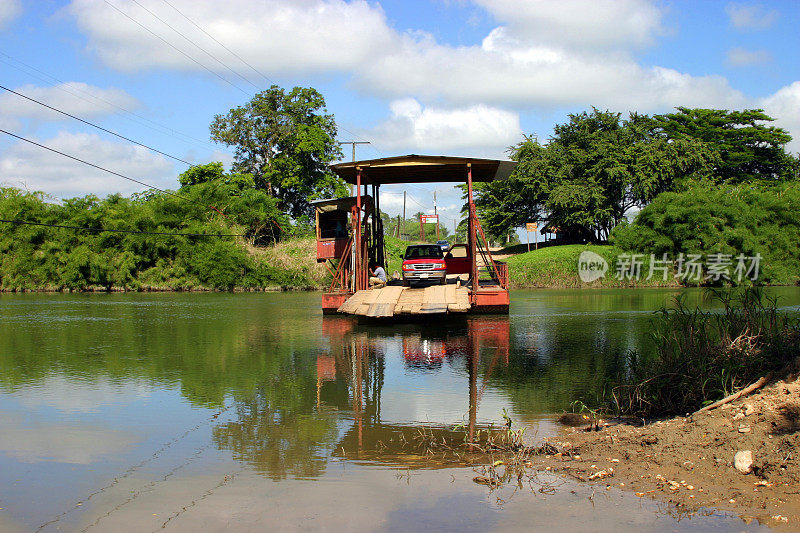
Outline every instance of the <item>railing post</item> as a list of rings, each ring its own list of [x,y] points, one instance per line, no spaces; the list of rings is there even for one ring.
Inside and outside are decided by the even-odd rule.
[[[473,202],[472,170],[471,163],[467,163],[468,206],[468,242],[470,250],[471,260],[471,275],[472,281],[471,302],[474,304],[477,300],[477,291],[479,287],[479,282],[477,261],[476,238],[476,229],[475,218],[476,220],[475,206]]]
[[[361,281],[362,276],[361,267],[362,262],[361,216],[362,202],[361,195],[362,172],[361,167],[356,167],[356,220],[355,243],[355,261],[354,284],[353,290],[355,292],[361,289],[362,282]]]

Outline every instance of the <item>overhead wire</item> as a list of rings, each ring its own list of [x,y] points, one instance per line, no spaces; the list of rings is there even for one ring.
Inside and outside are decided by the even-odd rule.
[[[108,0],[104,0],[105,3],[149,33],[160,40],[179,53],[222,81],[247,95],[251,94],[218,73],[212,70],[195,58],[174,45],[167,40],[150,29],[117,7]]]
[[[0,132],[28,143],[97,169],[149,188],[202,207],[208,209],[212,209],[227,219],[229,217],[215,206],[196,201],[171,191],[157,187],[147,183],[106,168],[77,157],[55,149],[5,130],[0,128]],[[7,219],[3,222],[10,222]],[[30,223],[34,225],[39,223]]]
[[[167,0],[161,0],[167,5],[200,31],[249,68],[268,82],[272,84],[277,84],[274,80],[240,56],[206,30],[199,24],[180,10]],[[369,145],[369,147],[382,156],[385,154],[366,138],[358,135],[341,125],[336,125],[339,129],[351,135],[355,140],[366,141]],[[215,59],[232,72],[236,72],[235,71],[215,57]],[[182,36],[200,48],[199,46],[176,30],[174,30]],[[133,0],[136,4],[141,6],[137,0]],[[164,24],[171,28],[171,26],[162,20]],[[244,79],[245,79],[241,74],[235,73]]]
[[[91,126],[122,139],[190,166],[196,166],[187,161],[125,136],[37,100],[7,87],[0,85],[2,89],[52,110]],[[63,156],[142,185],[183,199],[189,200],[181,196],[99,166],[71,155],[59,151],[4,130],[0,130],[3,133]],[[163,42],[212,74],[244,93],[249,94],[245,90],[213,71],[191,56],[148,28],[107,0],[103,0],[108,5],[143,29]],[[134,3],[193,45],[227,69],[257,88],[251,81],[235,71],[215,56],[190,39],[137,1],[133,0]],[[240,57],[167,1],[164,2],[233,55],[267,80],[272,80]],[[65,83],[48,74],[7,55],[2,54],[63,84]],[[92,95],[88,95],[98,100],[136,116],[133,112]],[[365,139],[355,134],[346,128],[340,126],[341,130],[351,134],[356,139]],[[57,87],[86,101],[88,101],[62,87]],[[381,155],[381,151],[369,143],[370,147]],[[412,198],[420,207],[427,208],[423,204]],[[224,216],[224,214],[213,206],[209,206]]]
[[[131,0],[137,5],[181,37],[201,51],[229,71],[257,89],[260,88],[250,80],[234,70],[215,56],[206,50],[194,41],[189,38],[180,31],[161,18],[155,13],[143,5],[137,0]]]
[[[129,19],[204,69],[245,94],[249,93],[226,78],[215,72],[184,51],[178,48],[114,5],[108,0],[104,0],[104,2]],[[259,87],[212,54],[203,48],[191,39],[168,23],[136,0],[131,0],[137,5],[181,37],[203,52],[232,73],[238,76],[257,89]],[[372,143],[366,139],[358,135],[338,124],[338,128],[348,133],[357,140],[367,141],[372,149],[373,149],[380,155],[384,154],[376,147],[372,146]],[[204,33],[212,37],[196,23],[187,17],[170,3],[163,0],[171,7]],[[274,83],[271,79],[253,67],[237,55],[233,54],[238,58],[254,70],[271,83]],[[216,39],[212,38],[216,42],[232,53],[229,48],[226,47]]]
[[[49,105],[45,103],[28,96],[4,86],[0,84],[0,89],[2,89],[54,111],[110,134],[129,142],[132,143],[190,166],[196,166],[187,161],[132,139],[96,124]]]
[[[108,173],[163,193],[192,203],[213,209],[221,214],[225,216],[223,213],[213,206],[207,206],[191,199],[168,190],[162,189],[139,180],[126,176],[122,174],[58,150],[2,129],[0,129],[0,133],[4,133],[10,136],[52,152],[84,164]]]
[[[277,84],[273,80],[233,51],[194,21],[177,8],[167,0],[161,0],[203,33],[244,64],[267,81],[273,84]]]
[[[73,88],[97,102],[93,102],[66,88],[67,82],[62,80],[1,51],[0,55],[17,62],[25,67],[28,71],[0,57],[0,61],[16,69],[45,82],[53,81],[61,85],[52,86],[57,89],[89,103],[101,102],[110,108],[114,108],[129,116],[127,118],[159,133],[173,135],[175,139],[188,144],[199,145],[200,144],[214,148],[224,149],[205,141],[176,130],[147,118],[133,111],[76,87]],[[138,119],[134,121],[131,117]]]

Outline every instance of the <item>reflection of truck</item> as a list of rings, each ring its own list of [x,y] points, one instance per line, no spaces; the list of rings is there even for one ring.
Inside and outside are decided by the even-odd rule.
[[[446,346],[443,340],[439,339],[423,339],[420,337],[408,336],[404,336],[402,342],[404,359],[407,366],[414,368],[435,369],[441,367],[447,353]]]

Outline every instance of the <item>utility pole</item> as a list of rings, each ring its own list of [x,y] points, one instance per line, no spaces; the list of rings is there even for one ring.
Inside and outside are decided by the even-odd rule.
[[[440,235],[439,224],[437,207],[436,196],[436,191],[434,191],[433,194],[434,209],[434,213],[436,216],[436,233],[437,241],[440,240]]]
[[[337,143],[340,145],[348,144],[352,144],[352,162],[356,162],[356,144],[372,144],[367,141],[341,141]],[[355,194],[355,185],[351,185],[351,195],[354,196]]]
[[[406,192],[404,189],[403,196],[403,211],[402,215],[403,217],[402,226],[402,235],[406,234],[405,230],[406,214]]]

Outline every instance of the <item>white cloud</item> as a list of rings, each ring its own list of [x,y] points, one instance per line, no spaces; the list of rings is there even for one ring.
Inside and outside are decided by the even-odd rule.
[[[772,124],[784,128],[792,135],[793,139],[787,146],[788,151],[795,153],[800,153],[800,112],[800,81],[796,81],[791,84],[782,88],[772,95],[763,99],[759,103],[767,114],[776,119]]]
[[[139,107],[139,101],[121,89],[111,88],[105,89],[80,82],[66,82],[55,86],[43,87],[32,85],[24,85],[13,90],[55,108],[82,118],[90,118],[116,112],[122,107],[129,110]],[[72,120],[65,116],[36,103],[9,92],[3,92],[0,96],[0,121],[4,118],[29,118],[39,120]]]
[[[480,46],[454,47],[439,45],[428,39],[406,38],[401,49],[365,65],[359,73],[358,85],[385,97],[399,97],[409,95],[430,99],[442,97],[456,104],[479,103],[523,107],[594,106],[625,110],[634,109],[642,111],[663,110],[677,105],[735,107],[744,100],[742,94],[732,89],[725,78],[717,76],[696,77],[663,67],[641,67],[624,52],[597,53],[569,51],[555,47],[522,44],[501,27],[492,31]]]
[[[726,63],[732,67],[743,67],[757,65],[767,63],[772,59],[771,55],[765,50],[756,50],[752,51],[739,47],[728,50]]]
[[[352,68],[391,44],[396,37],[388,27],[382,10],[362,0],[348,3],[342,0],[294,0],[289,2],[276,0],[228,0],[223,5],[215,0],[173,0],[169,2],[238,55],[268,75],[317,71],[333,71]],[[130,71],[155,67],[197,70],[201,67],[157,38],[101,0],[73,0],[68,10],[76,18],[78,25],[89,37],[89,49],[110,67]],[[149,10],[225,63],[247,75],[253,74],[250,69],[208,37],[164,2],[146,6]],[[127,15],[213,70],[225,72],[224,68],[130,0],[115,0],[113,4]]]
[[[21,13],[21,3],[17,0],[0,0],[0,29],[3,29],[7,24]]]
[[[521,139],[522,133],[518,114],[480,104],[464,108],[448,109],[429,107],[425,108],[414,98],[393,101],[390,105],[392,116],[369,132],[368,134],[379,148],[398,151],[430,153],[446,153],[466,149],[496,150],[499,156],[505,148]]]
[[[652,2],[645,0],[563,0],[555,2],[551,0],[474,0],[501,21],[517,37],[532,42],[584,47],[615,47],[628,48],[645,46],[653,43],[655,36],[663,32],[661,25],[661,12]]]
[[[677,105],[712,107],[737,107],[745,98],[720,76],[693,76],[659,66],[641,66],[632,54],[633,50],[651,44],[662,31],[661,10],[655,2],[644,0],[618,0],[553,2],[542,0],[477,0],[499,23],[477,46],[448,46],[419,30],[401,34],[389,26],[380,5],[364,1],[324,0],[237,0],[226,3],[223,11],[214,0],[174,0],[174,4],[227,46],[261,70],[270,74],[345,73],[358,91],[390,100],[413,97],[421,102],[453,107],[478,105],[535,109],[596,106],[619,110],[662,111]],[[157,68],[203,71],[201,67],[175,51],[100,0],[74,0],[68,9],[88,38],[88,48],[110,67],[131,70]],[[129,0],[115,0],[114,5],[231,80],[235,77]],[[248,69],[165,4],[155,4],[147,8],[244,74]]]
[[[758,3],[733,2],[726,5],[725,11],[729,18],[731,26],[738,29],[764,30],[772,26],[777,20],[779,15],[777,10],[771,9],[769,10],[764,6]]]
[[[91,193],[101,196],[117,192],[127,194],[145,189],[145,187],[27,143],[21,140],[0,154],[0,176],[4,185],[42,191],[58,197],[72,197]],[[52,138],[44,140],[31,139],[41,144],[130,177],[162,188],[177,186],[173,165],[162,156],[153,154],[143,147],[104,140],[94,134],[61,132]]]

